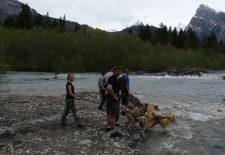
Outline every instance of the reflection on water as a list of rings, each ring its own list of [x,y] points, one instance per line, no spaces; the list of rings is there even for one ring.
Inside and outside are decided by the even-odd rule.
[[[147,141],[139,146],[136,146],[144,149],[146,154],[174,154],[221,154],[225,154],[225,101],[222,100],[225,98],[225,81],[221,78],[224,76],[225,72],[213,72],[208,74],[204,74],[202,77],[192,76],[181,77],[163,76],[137,75],[130,75],[131,87],[131,91],[135,93],[142,101],[147,103],[152,102],[159,105],[161,114],[170,113],[174,113],[177,118],[176,124],[171,126],[167,129],[163,130],[159,127],[155,127],[147,133],[148,137]],[[4,75],[0,75],[0,95],[7,95],[13,94],[22,95],[60,95],[65,94],[66,74],[58,74],[56,79],[54,73],[36,73],[10,72]],[[74,81],[76,91],[98,91],[97,86],[97,80],[101,74],[93,73],[77,73],[75,83]]]

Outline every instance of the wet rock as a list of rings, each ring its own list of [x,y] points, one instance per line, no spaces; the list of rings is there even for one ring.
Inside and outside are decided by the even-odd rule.
[[[221,109],[217,109],[218,112],[222,112],[222,110]]]
[[[86,140],[80,140],[78,143],[78,145],[89,145],[93,142],[89,139],[84,139]]]

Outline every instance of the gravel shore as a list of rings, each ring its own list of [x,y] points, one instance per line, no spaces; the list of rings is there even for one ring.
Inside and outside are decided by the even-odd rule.
[[[136,132],[130,133],[125,126],[125,117],[121,116],[120,121],[120,125],[117,129],[123,133],[123,138],[110,138],[110,132],[105,132],[106,124],[106,112],[97,110],[100,99],[98,94],[94,92],[84,92],[78,93],[83,100],[76,101],[78,115],[85,127],[83,128],[78,128],[70,114],[66,126],[61,126],[60,123],[61,116],[65,105],[63,96],[58,97],[48,96],[9,96],[0,98],[0,154],[56,154],[60,155],[73,154],[83,154],[88,155],[99,154],[141,154],[142,150],[137,149],[136,146],[139,142],[140,144],[138,130]]]

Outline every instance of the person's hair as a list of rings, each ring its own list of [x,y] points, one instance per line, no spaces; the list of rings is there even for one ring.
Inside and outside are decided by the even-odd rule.
[[[121,70],[120,67],[116,66],[114,66],[113,71],[120,70]]]
[[[104,71],[101,73],[102,75],[103,76],[107,73]]]
[[[67,76],[67,81],[69,81],[69,76],[74,74],[72,73],[68,73]]]
[[[112,71],[110,70],[115,67],[115,65],[113,64],[109,66],[108,71]]]

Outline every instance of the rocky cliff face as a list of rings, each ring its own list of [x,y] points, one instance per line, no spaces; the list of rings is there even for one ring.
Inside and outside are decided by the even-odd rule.
[[[21,10],[21,5],[24,3],[22,3],[17,0],[0,0],[0,20],[1,24],[4,20],[4,19],[10,16],[13,16],[18,15]],[[34,15],[38,13],[35,10],[31,9],[31,13]]]
[[[3,22],[6,17],[16,15],[21,11],[21,7],[22,3],[21,3],[16,0],[0,0],[0,22]]]
[[[14,16],[19,14],[21,10],[21,5],[24,3],[22,3],[17,0],[0,0],[0,24],[3,23],[6,18],[10,16]],[[79,23],[70,21],[66,21],[66,29],[68,30],[72,30],[76,27],[74,26],[79,26],[81,30],[92,28],[87,25],[80,25]],[[34,16],[39,14],[33,9],[31,9],[31,14]],[[53,20],[57,18],[52,18],[50,17],[51,20]]]
[[[225,41],[225,14],[224,12],[216,11],[205,5],[200,5],[196,12],[195,16],[192,18],[188,26],[189,27],[196,31],[197,34],[202,38],[205,36],[209,35],[213,32],[219,41],[221,40]]]
[[[10,15],[14,15],[18,14],[21,10],[21,7],[22,3],[16,0],[0,0],[0,12],[1,14]]]

